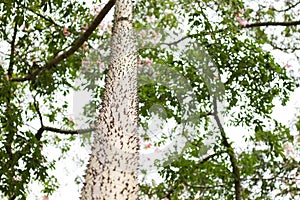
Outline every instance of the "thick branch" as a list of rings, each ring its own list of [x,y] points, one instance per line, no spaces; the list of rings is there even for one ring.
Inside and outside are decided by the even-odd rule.
[[[288,21],[286,22],[259,22],[246,24],[246,25],[242,27],[244,28],[258,27],[265,26],[293,26],[300,25],[300,21]]]
[[[101,22],[106,15],[114,5],[116,0],[110,0],[101,11],[89,27],[74,43],[69,50],[47,62],[44,66],[37,69],[32,73],[27,75],[27,76],[19,78],[15,78],[11,79],[11,81],[20,82],[29,81],[27,80],[32,80],[42,71],[46,69],[50,69],[63,60],[74,54],[83,44],[89,37]]]
[[[214,111],[213,115],[216,121],[218,128],[219,129],[221,133],[222,143],[225,147],[229,156],[232,167],[232,172],[234,177],[235,191],[235,199],[238,200],[242,200],[242,190],[240,172],[238,166],[237,159],[232,146],[229,142],[226,136],[225,132],[218,115],[217,105],[217,101],[216,97],[213,97],[213,107]]]

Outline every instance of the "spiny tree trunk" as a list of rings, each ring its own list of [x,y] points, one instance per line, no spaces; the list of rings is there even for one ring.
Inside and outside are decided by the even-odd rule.
[[[138,199],[138,182],[137,178],[138,166],[138,137],[137,132],[138,120],[137,105],[138,107],[137,94],[137,52],[135,36],[132,23],[133,15],[133,6],[131,0],[116,0],[113,31],[111,47],[110,64],[106,80],[106,84],[100,113],[99,126],[94,137],[94,141],[91,155],[85,177],[85,184],[82,190],[82,200],[98,200],[102,199],[111,200],[116,199],[120,200],[127,199],[133,200]]]

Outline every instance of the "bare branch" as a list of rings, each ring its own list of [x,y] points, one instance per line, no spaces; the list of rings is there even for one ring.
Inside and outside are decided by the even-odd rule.
[[[229,142],[227,137],[223,126],[218,115],[217,104],[217,98],[215,97],[213,97],[213,110],[214,110],[213,114],[214,118],[216,121],[218,128],[220,131],[222,140],[222,144],[225,146],[228,156],[229,156],[232,167],[232,172],[234,177],[235,191],[235,199],[237,200],[241,200],[242,198],[242,193],[241,178],[239,169],[237,159],[232,146]]]
[[[38,139],[36,140],[40,140],[44,131],[46,131],[58,133],[68,135],[76,135],[88,133],[98,130],[95,128],[80,129],[76,130],[68,130],[62,129],[46,126],[41,126],[37,132],[35,136]]]
[[[242,27],[244,28],[260,27],[263,26],[295,26],[300,25],[300,21],[288,21],[286,22],[259,22],[246,24],[246,25]]]
[[[224,153],[226,153],[222,151],[220,152],[209,155],[199,162],[198,164],[203,164],[208,161],[214,157],[218,155],[220,155]]]
[[[79,129],[77,130],[65,130],[51,127],[45,126],[42,128],[46,131],[48,131],[62,134],[75,135],[88,133],[98,130],[95,128]]]
[[[34,98],[33,106],[34,104],[35,109],[37,112],[40,122],[41,126],[43,127],[44,126],[43,123],[42,115],[39,109],[39,104],[36,100],[34,96],[33,98]]]
[[[176,41],[169,43],[162,43],[160,44],[170,46],[175,45],[185,40],[186,39],[192,37],[188,35],[186,36],[185,36]]]
[[[276,44],[272,42],[269,44],[275,49],[277,49],[283,51],[296,52],[294,51],[300,50],[300,47],[297,47],[294,43],[294,47],[281,47]]]
[[[11,46],[10,55],[10,60],[8,69],[7,73],[8,77],[11,77],[12,75],[14,62],[15,48],[15,44],[17,32],[17,29],[18,25],[16,21],[15,20],[14,33],[13,31],[13,36],[10,46]]]
[[[49,17],[49,18],[42,15],[42,14],[35,12],[33,12],[35,11],[30,8],[27,9],[32,12],[34,14],[51,23],[58,27],[63,27],[61,26],[55,22],[52,18]]]
[[[18,82],[22,82],[32,80],[42,71],[53,67],[63,60],[74,54],[83,44],[89,37],[101,22],[106,15],[114,5],[116,0],[110,0],[101,11],[90,25],[88,29],[76,40],[69,50],[47,62],[44,66],[37,69],[32,73],[24,77],[16,78],[11,79],[11,81]]]
[[[276,10],[275,8],[275,11],[280,12],[284,12],[288,11],[293,8],[294,8],[300,4],[300,1],[296,2],[298,3],[292,4],[286,8],[281,10]]]

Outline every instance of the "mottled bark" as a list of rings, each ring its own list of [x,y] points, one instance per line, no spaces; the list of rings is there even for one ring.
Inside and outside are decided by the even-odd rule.
[[[138,137],[137,133],[138,121],[137,105],[138,107],[137,94],[137,50],[135,36],[132,21],[133,16],[132,14],[133,8],[131,0],[117,0],[115,6],[115,11],[109,70],[106,80],[106,84],[100,112],[99,122],[99,126],[94,137],[94,142],[92,147],[92,151],[85,177],[85,184],[82,191],[82,200],[96,200],[105,199],[109,200],[116,199],[120,200],[127,199],[133,200],[138,198],[138,182],[137,178],[138,166]]]

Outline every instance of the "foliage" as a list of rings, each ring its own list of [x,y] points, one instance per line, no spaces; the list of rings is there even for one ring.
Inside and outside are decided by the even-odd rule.
[[[179,127],[191,126],[194,133],[186,129],[189,140],[181,154],[170,160],[158,171],[164,182],[141,183],[141,194],[144,198],[195,199],[271,199],[284,197],[299,198],[299,188],[294,182],[298,177],[298,168],[297,159],[286,154],[286,145],[293,142],[293,137],[289,129],[272,118],[271,114],[274,107],[274,100],[279,99],[284,106],[289,99],[289,95],[298,85],[296,77],[289,77],[287,66],[281,66],[269,50],[277,49],[297,55],[297,26],[272,26],[258,24],[265,22],[290,21],[297,18],[298,3],[286,0],[284,5],[270,5],[259,1],[252,4],[240,0],[220,1],[209,0],[201,1],[180,0],[176,1],[139,0],[135,10],[135,26],[139,39],[139,58],[140,84],[139,90],[140,110],[140,122],[146,132],[150,128],[148,123],[152,116],[153,106],[161,105],[165,112],[159,116],[165,121],[174,120]],[[110,24],[103,30],[102,24],[76,52],[54,65],[48,63],[71,48],[93,20],[100,7],[91,10],[84,4],[73,1],[54,0],[50,1],[17,1],[4,1],[0,3],[0,41],[7,45],[8,51],[1,48],[3,60],[0,70],[0,112],[1,123],[0,146],[0,189],[2,194],[9,199],[26,199],[29,182],[40,181],[44,186],[44,194],[51,194],[57,187],[54,177],[49,176],[49,171],[55,167],[55,161],[48,160],[43,153],[43,146],[62,142],[60,133],[71,134],[69,141],[74,139],[74,123],[68,116],[68,100],[58,99],[57,95],[67,96],[71,90],[75,90],[74,81],[78,77],[84,80],[83,89],[93,92],[93,99],[85,108],[88,124],[93,124],[96,120],[103,87],[99,82],[104,80],[109,53]],[[250,132],[244,139],[246,147],[240,150],[229,138],[226,126],[242,126]],[[153,145],[162,146],[173,139],[163,134],[162,139]],[[214,135],[214,142],[204,151],[206,139]],[[219,107],[214,104],[216,98],[223,106],[222,115],[216,114]],[[151,135],[143,134],[142,140],[152,141]],[[55,141],[50,140],[52,132],[58,132]],[[238,198],[237,185],[241,186],[241,198]],[[226,123],[216,124],[223,117]],[[279,35],[273,29],[282,31]],[[192,100],[187,102],[189,96]]]
[[[279,123],[271,117],[275,99],[279,98],[284,106],[289,98],[289,94],[298,83],[293,81],[287,74],[286,68],[277,63],[270,52],[265,50],[265,45],[270,44],[274,46],[275,39],[273,35],[268,35],[268,26],[246,28],[248,24],[270,20],[270,16],[275,16],[276,10],[270,7],[271,12],[250,9],[241,1],[202,1],[198,2],[182,1],[178,4],[163,1],[159,2],[141,1],[137,10],[137,27],[151,27],[160,34],[159,30],[180,29],[178,23],[185,23],[186,33],[181,32],[182,37],[164,46],[163,35],[161,43],[140,49],[140,55],[150,59],[155,63],[163,63],[166,68],[170,67],[176,70],[189,81],[192,87],[193,95],[197,99],[198,117],[197,124],[206,121],[207,131],[199,129],[200,134],[182,153],[178,159],[165,166],[159,173],[163,178],[163,183],[146,183],[141,185],[143,194],[151,199],[159,198],[180,199],[238,199],[271,199],[291,196],[294,200],[299,194],[299,188],[292,184],[297,180],[292,171],[299,169],[295,159],[288,158],[285,149],[286,145],[293,142],[293,138],[288,128]],[[224,94],[219,97],[225,105],[225,109],[222,114],[226,121],[224,125],[215,127],[214,132],[217,136],[208,153],[200,153],[199,148],[209,133],[209,126],[213,125],[215,108],[213,104],[213,100],[216,94],[210,91],[208,82],[204,78],[206,61],[198,58],[204,55],[199,54],[191,57],[190,50],[194,51],[199,48],[203,49],[213,64],[211,68],[216,81],[224,84]],[[244,139],[247,147],[243,149],[235,148],[235,144],[228,139],[228,133],[222,129],[227,125],[247,127],[250,133]],[[158,96],[165,96],[169,93],[167,89],[159,90],[151,85],[141,88],[140,97],[140,102],[143,102],[141,109],[146,110],[154,104],[161,103],[166,106],[160,99],[146,98],[146,94],[154,93]],[[172,10],[171,18],[155,11],[166,9]],[[140,13],[146,13],[150,16],[154,16],[155,20],[151,21],[144,21]],[[182,51],[180,42],[189,38],[188,44],[184,48],[188,51]],[[176,119],[180,116],[180,112],[167,115]],[[176,105],[176,98],[168,98],[172,105]],[[240,185],[242,192],[239,198],[236,186]],[[175,50],[181,52],[178,57],[173,56]],[[241,21],[242,14],[245,19],[250,19],[247,23]],[[251,17],[259,12],[257,17]],[[185,122],[176,120],[179,124]],[[176,23],[172,23],[175,16]],[[147,115],[147,111],[140,114]],[[233,168],[238,167],[238,172]],[[295,30],[293,37],[297,35]]]
[[[19,1],[1,1],[0,6],[1,19],[0,24],[1,52],[3,60],[1,64],[0,95],[1,120],[0,163],[0,181],[1,193],[9,199],[26,199],[27,187],[29,183],[36,180],[44,184],[44,194],[51,194],[57,187],[56,178],[48,174],[49,169],[54,169],[54,161],[48,160],[42,151],[42,146],[53,143],[43,133],[46,126],[63,127],[73,127],[74,123],[69,120],[67,111],[68,101],[55,98],[59,95],[66,96],[73,87],[73,81],[77,76],[85,50],[81,49],[63,61],[48,68],[49,62],[72,46],[73,41],[81,35],[85,25],[93,20],[94,16],[86,6],[77,2],[56,0],[52,1]],[[100,37],[95,34],[91,37],[91,41]],[[28,80],[16,80],[27,76]],[[36,72],[41,72],[34,76],[29,76]]]

